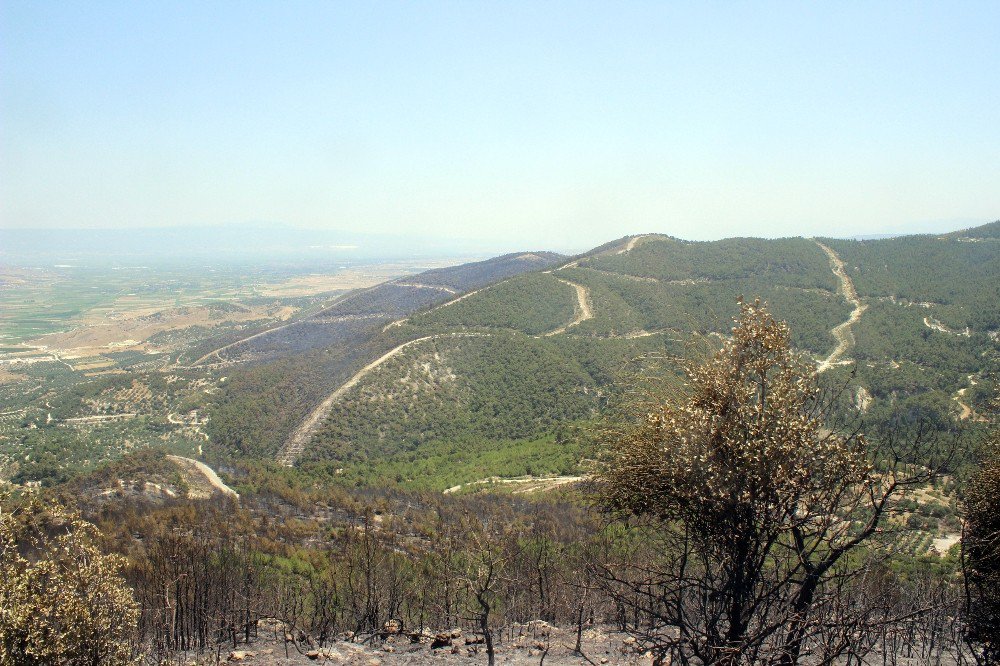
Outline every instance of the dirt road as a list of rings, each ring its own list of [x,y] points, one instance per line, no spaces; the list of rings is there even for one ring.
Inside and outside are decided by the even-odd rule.
[[[574,288],[576,292],[577,300],[575,307],[575,315],[573,320],[567,324],[545,334],[546,337],[564,333],[566,330],[592,318],[593,314],[590,299],[590,293],[588,288],[582,285],[560,278],[556,278],[561,282]]]
[[[568,269],[575,268],[579,266],[579,260],[573,260],[553,270],[558,271]],[[548,274],[552,272],[552,270],[547,270],[542,272]]]
[[[964,402],[967,391],[969,387],[964,387],[957,390],[955,394],[952,398],[960,408],[959,420],[966,420],[971,419],[978,422],[987,420],[978,415],[969,405]],[[969,385],[973,387],[979,383],[975,380],[976,375],[973,374],[968,376]]]
[[[924,325],[928,328],[935,331],[961,337],[970,337],[972,332],[968,326],[963,330],[957,331],[949,328],[939,321],[930,317],[924,317],[923,320]]]
[[[257,338],[268,335],[293,325],[299,322],[293,322],[268,329],[241,339],[218,348],[204,355],[190,364],[191,368],[196,367],[214,356],[218,359],[219,362],[225,362],[220,353],[236,346]]]
[[[468,292],[456,298],[436,306],[427,311],[429,313],[455,304],[463,300],[481,292],[489,288],[490,287],[484,287],[479,289]]]
[[[650,236],[650,234],[643,234],[645,235],[640,235],[630,238],[624,248],[618,251],[617,254],[626,254],[632,251],[640,241]]]
[[[828,357],[818,363],[816,372],[819,374],[845,362],[841,360],[844,355],[854,344],[855,340],[852,329],[853,325],[859,321],[867,306],[860,301],[852,281],[845,271],[844,263],[832,249],[818,241],[814,241],[828,256],[832,272],[838,279],[840,283],[839,292],[847,302],[851,303],[854,307],[848,319],[844,322],[831,329],[831,333],[837,341],[837,345]]]
[[[494,484],[519,486],[511,492],[514,494],[527,494],[535,492],[544,492],[567,484],[580,482],[591,478],[586,476],[550,476],[545,477],[504,478],[498,477],[492,477],[454,486],[444,490],[442,494],[452,494],[469,487]]]
[[[961,401],[960,396],[965,389],[961,389],[958,396],[952,398],[957,404],[960,408],[959,420],[966,420],[970,418],[974,413],[970,406],[965,403]]]
[[[137,413],[118,413],[120,414],[100,415],[65,418],[63,423],[76,424],[81,424],[96,423],[106,421],[122,419],[127,419],[135,417]]]
[[[185,481],[189,486],[188,496],[194,499],[206,499],[211,496],[213,489],[239,500],[239,494],[223,482],[212,468],[201,462],[193,459],[174,455],[165,456],[177,465]]]

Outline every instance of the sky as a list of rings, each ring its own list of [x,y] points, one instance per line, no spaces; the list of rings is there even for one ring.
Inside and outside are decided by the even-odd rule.
[[[627,234],[657,232],[695,240],[735,236],[846,235],[950,230],[1000,219],[1000,3],[996,2],[379,2],[52,2],[0,0],[0,228],[141,228],[185,226],[267,226],[466,238],[508,247],[578,251]]]

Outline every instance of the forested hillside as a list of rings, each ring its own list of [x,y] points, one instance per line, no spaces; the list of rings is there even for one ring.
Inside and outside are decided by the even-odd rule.
[[[585,437],[566,437],[567,428],[584,428],[600,413],[620,371],[632,359],[644,355],[677,356],[694,344],[707,348],[727,336],[738,298],[759,298],[791,327],[793,345],[816,362],[826,385],[846,389],[842,408],[875,424],[926,422],[943,431],[974,424],[994,385],[1000,312],[989,304],[1000,302],[1000,245],[996,224],[941,237],[919,236],[869,241],[740,238],[714,242],[689,242],[657,235],[623,238],[560,265],[528,273],[441,302],[386,326],[354,355],[349,368],[319,379],[314,370],[285,375],[283,392],[247,380],[271,372],[267,367],[234,376],[217,404],[211,425],[214,440],[221,449],[265,456],[281,455],[323,478],[442,488],[490,475],[579,474],[587,455]],[[295,401],[297,418],[304,419],[303,400],[319,406],[321,391],[301,389],[301,383],[338,389],[298,432],[302,441],[289,453],[287,440],[292,419],[277,429],[241,416],[250,408],[239,392],[249,387],[256,402],[266,395],[282,396],[265,404]]]
[[[855,327],[856,347],[853,353],[857,363],[837,373],[856,372],[855,383],[869,394],[868,406],[874,419],[904,416],[912,423],[925,418],[942,427],[976,424],[990,399],[995,395],[1000,335],[1000,223],[995,223],[943,236],[917,236],[865,241],[824,240],[840,255],[867,309]]]
[[[566,339],[535,337],[508,331],[463,336],[444,335],[423,341],[379,367],[337,403],[307,450],[302,464],[316,471],[342,468],[346,479],[385,482],[440,489],[487,476],[510,476],[576,473],[585,448],[579,437],[568,437],[572,426],[595,418],[614,375],[628,359],[647,352],[664,350],[663,340],[651,337],[634,340],[596,340],[586,344]]]
[[[273,457],[282,440],[324,395],[349,378],[351,369],[385,350],[392,340],[383,340],[379,335],[388,323],[417,309],[451,299],[460,294],[524,272],[544,268],[561,259],[560,255],[545,252],[506,255],[488,260],[433,270],[350,293],[304,318],[287,325],[255,332],[240,338],[216,339],[203,345],[188,355],[205,364],[222,361],[242,363],[246,366],[232,371],[227,385],[213,405],[213,417],[208,427],[212,439],[222,443],[221,450],[236,456]]]

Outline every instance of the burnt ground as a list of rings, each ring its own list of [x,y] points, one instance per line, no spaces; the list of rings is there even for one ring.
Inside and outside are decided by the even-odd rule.
[[[413,666],[423,664],[487,664],[487,655],[480,635],[455,631],[446,633],[449,645],[433,648],[434,637],[426,636],[417,641],[401,634],[362,642],[337,641],[322,647],[310,647],[285,640],[279,632],[261,627],[259,640],[236,649],[224,648],[216,654],[175,658],[181,664],[241,663],[251,665],[298,666],[308,664],[341,664],[362,666]],[[503,630],[496,638],[496,664],[556,666],[607,664],[649,665],[653,662],[651,656],[638,653],[627,635],[605,628],[589,628],[584,630],[582,644],[583,657],[573,652],[576,639],[575,629],[564,629],[538,622]]]

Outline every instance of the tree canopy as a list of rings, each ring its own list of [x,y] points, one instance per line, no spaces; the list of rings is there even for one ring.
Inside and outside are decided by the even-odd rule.
[[[731,338],[708,360],[681,362],[687,379],[685,390],[653,405],[639,405],[639,419],[612,425],[607,436],[610,455],[602,475],[604,497],[610,508],[647,521],[651,538],[662,540],[662,557],[657,561],[623,567],[610,563],[604,573],[622,601],[656,618],[648,627],[636,628],[647,645],[661,656],[707,664],[794,663],[807,656],[822,664],[859,649],[851,640],[861,618],[890,621],[875,599],[843,587],[848,582],[860,586],[874,569],[865,557],[847,557],[878,536],[895,497],[903,487],[926,483],[936,472],[897,465],[875,453],[860,433],[843,434],[825,426],[827,404],[817,387],[812,369],[791,351],[788,326],[774,319],[759,302],[742,303]]]

